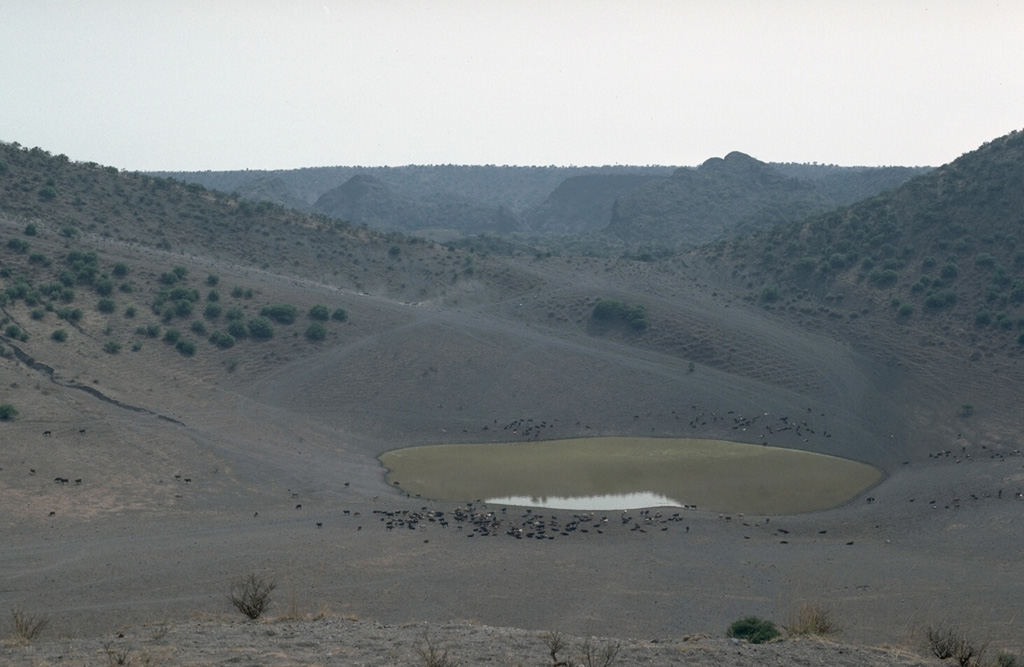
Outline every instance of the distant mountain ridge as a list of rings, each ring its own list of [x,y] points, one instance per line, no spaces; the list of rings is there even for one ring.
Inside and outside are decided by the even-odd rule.
[[[479,234],[590,235],[605,231],[604,242],[654,244],[667,246],[690,245],[712,241],[727,233],[745,233],[794,220],[895,187],[927,168],[879,168],[808,164],[767,164],[735,151],[724,158],[711,158],[698,168],[653,166],[543,167],[427,165],[395,167],[331,167],[270,171],[198,172],[160,172],[154,175],[181,179],[256,201],[266,201],[302,211],[311,211],[380,229],[430,235],[442,229],[447,237]],[[373,193],[342,187],[356,176],[374,178]]]
[[[313,210],[327,216],[357,222],[377,229],[421,233],[431,230],[454,229],[464,233],[484,233],[509,234],[522,228],[519,219],[503,207],[488,206],[478,202],[464,200],[453,196],[440,195],[429,201],[418,200],[397,193],[379,178],[366,174],[357,174],[344,183],[321,196],[313,205]]]
[[[606,232],[626,241],[659,241],[663,243],[696,245],[714,240],[736,230],[750,231],[802,218],[832,208],[834,203],[809,182],[786,177],[771,166],[740,152],[731,152],[723,158],[710,158],[697,169],[677,169],[670,178],[651,182],[618,199]]]

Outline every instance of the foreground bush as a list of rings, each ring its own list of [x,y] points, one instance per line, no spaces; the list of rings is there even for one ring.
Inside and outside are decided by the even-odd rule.
[[[726,633],[727,637],[745,640],[752,644],[757,644],[767,642],[778,637],[780,633],[773,622],[754,616],[750,616],[736,621],[730,625]]]
[[[26,644],[36,640],[48,626],[50,621],[48,617],[28,614],[18,608],[11,608],[12,620],[12,631],[9,638],[10,643],[15,644]]]
[[[0,404],[0,420],[5,421],[14,419],[19,415],[18,411],[12,404],[6,403],[8,404]]]
[[[268,607],[271,600],[271,594],[276,587],[276,582],[267,579],[254,573],[250,573],[246,576],[236,580],[232,583],[229,589],[228,597],[236,609],[252,620],[258,619]]]

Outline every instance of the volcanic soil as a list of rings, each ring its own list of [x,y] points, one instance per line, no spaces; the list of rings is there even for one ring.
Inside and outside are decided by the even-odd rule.
[[[101,653],[100,642],[140,637],[156,624],[167,624],[178,648],[215,628],[224,633],[222,657],[177,652],[168,660],[217,662],[261,643],[284,656],[276,665],[329,660],[324,656],[287,652],[285,638],[322,644],[358,625],[404,663],[415,662],[413,644],[427,622],[455,650],[465,640],[468,654],[501,661],[523,641],[539,662],[545,658],[538,632],[629,638],[626,665],[663,650],[650,664],[678,664],[688,634],[721,637],[731,621],[753,614],[783,622],[804,603],[825,604],[842,623],[844,642],[921,649],[924,628],[955,623],[997,648],[1024,651],[1020,622],[1024,593],[1024,463],[1013,443],[1019,415],[1004,416],[984,435],[942,401],[960,367],[925,372],[731,299],[700,273],[647,275],[648,268],[598,260],[554,260],[520,266],[533,285],[517,292],[470,281],[445,296],[412,302],[243,267],[218,265],[222,283],[245,281],[267,300],[344,305],[350,318],[319,346],[286,334],[243,353],[204,352],[188,359],[157,342],[115,356],[46,343],[48,328],[25,343],[4,341],[9,353],[0,363],[4,402],[18,404],[20,418],[0,424],[0,605],[49,616],[48,640],[30,647],[3,647],[0,658],[9,664],[59,662],[53,654],[77,640],[82,664]],[[378,456],[387,450],[419,444],[553,439],[605,435],[716,438],[804,449],[868,462],[886,473],[879,484],[839,509],[789,516],[756,516],[665,508],[591,513],[431,501],[386,484]],[[241,624],[225,595],[232,580],[253,570],[278,582],[269,616],[328,615],[306,626]],[[597,296],[645,303],[652,323],[645,333],[594,324],[587,316]],[[755,648],[702,639],[699,664],[763,664],[763,658],[739,658]],[[911,664],[872,655],[845,663],[825,644],[829,664]],[[123,248],[153,262],[203,261]],[[492,653],[471,644],[491,632]],[[992,411],[1013,402],[992,391]],[[385,664],[351,656],[351,664]]]

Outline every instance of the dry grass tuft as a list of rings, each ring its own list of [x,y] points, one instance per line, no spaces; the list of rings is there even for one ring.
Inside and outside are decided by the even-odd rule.
[[[804,635],[827,636],[838,634],[843,629],[829,608],[816,604],[804,603],[797,612],[793,613],[787,623],[782,625],[790,636]]]
[[[11,609],[12,619],[12,630],[6,642],[10,645],[22,645],[34,642],[49,625],[50,621],[49,617],[29,614],[16,607]]]
[[[437,645],[430,635],[428,631],[424,631],[422,643],[417,646],[417,651],[423,662],[424,667],[458,667],[460,663],[449,657],[448,650]]]

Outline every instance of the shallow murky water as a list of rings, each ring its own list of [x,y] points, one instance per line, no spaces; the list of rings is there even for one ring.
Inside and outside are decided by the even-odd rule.
[[[388,470],[387,481],[412,495],[432,499],[586,510],[631,509],[658,506],[695,506],[699,509],[760,514],[783,514],[827,509],[843,504],[880,480],[883,474],[872,466],[840,458],[795,450],[714,440],[633,438],[592,438],[541,442],[424,446],[391,451],[379,457]]]

